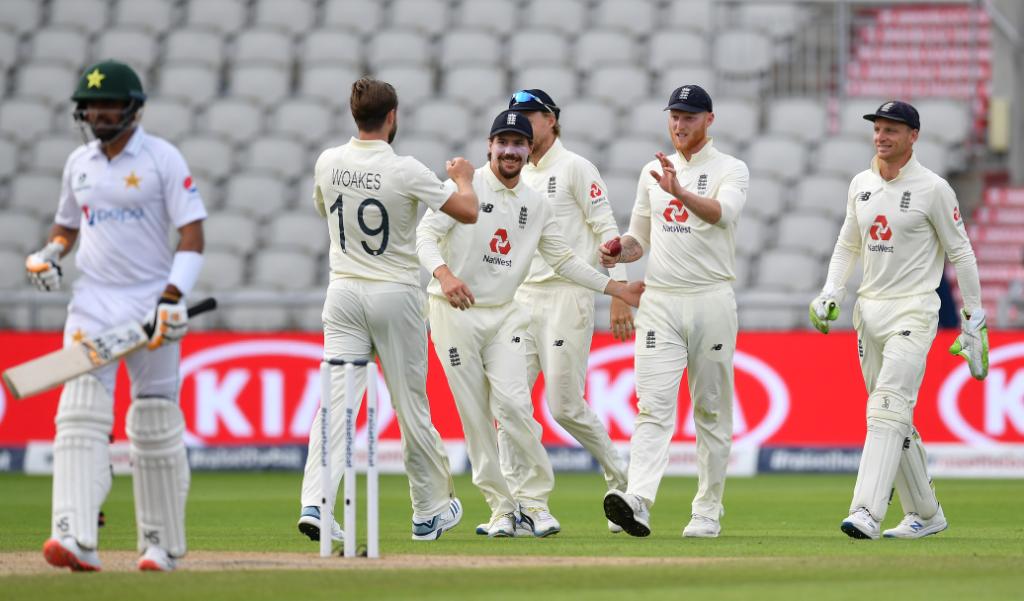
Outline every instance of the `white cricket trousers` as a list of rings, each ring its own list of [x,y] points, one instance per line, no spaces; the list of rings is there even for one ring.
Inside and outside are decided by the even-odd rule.
[[[529,325],[528,314],[514,301],[495,307],[473,307],[464,311],[453,308],[445,298],[431,296],[429,301],[431,330],[434,347],[443,366],[462,422],[474,483],[481,491],[494,515],[515,511],[520,503],[547,507],[554,480],[551,463],[541,442],[542,428],[534,418],[523,344]],[[509,483],[501,469],[495,420],[499,421],[507,437],[508,443],[526,465],[521,482]],[[520,491],[518,497],[512,493],[513,489]]]
[[[419,288],[405,284],[357,279],[337,279],[330,282],[323,311],[325,356],[352,360],[378,357],[399,424],[404,462],[409,483],[414,518],[428,519],[447,509],[454,492],[449,463],[440,436],[432,424],[429,403],[426,394],[427,348],[426,326],[423,313],[425,295]],[[344,466],[344,367],[332,369],[330,417],[331,423],[331,464],[332,490],[336,490],[342,478]],[[320,420],[318,411],[311,430],[301,495],[302,506],[318,505],[320,500]],[[357,393],[361,399],[365,388],[365,370],[357,369]]]
[[[529,336],[526,341],[527,381],[531,391],[541,371],[544,375],[546,401],[552,417],[590,453],[602,468],[608,488],[622,490],[626,487],[625,465],[614,446],[606,429],[585,398],[587,369],[594,327],[594,292],[574,284],[557,282],[520,286],[515,298],[530,314]],[[504,431],[499,426],[499,448],[503,471],[510,483],[523,482],[522,474],[528,467],[508,442]],[[513,487],[513,493],[518,497],[520,492]]]
[[[693,404],[698,462],[698,491],[692,503],[692,513],[718,521],[721,514],[726,472],[732,439],[733,363],[738,327],[735,297],[730,285],[726,284],[703,291],[689,294],[647,289],[641,299],[636,321],[636,343],[635,364],[639,410],[632,435],[627,490],[653,504],[661,480],[668,464],[670,442],[677,425],[678,391],[684,367]]]

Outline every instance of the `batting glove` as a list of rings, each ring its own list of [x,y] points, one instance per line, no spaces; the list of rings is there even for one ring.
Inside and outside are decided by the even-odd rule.
[[[179,341],[188,332],[188,320],[187,307],[183,297],[175,297],[165,293],[158,302],[155,310],[149,342],[147,346],[151,351],[163,345]]]
[[[57,237],[42,249],[26,257],[26,272],[30,281],[41,291],[52,291],[59,290],[62,275],[62,271],[59,262],[60,257],[65,248],[65,239]]]
[[[824,334],[828,334],[830,329],[829,321],[834,321],[838,319],[840,312],[841,293],[837,293],[833,286],[827,283],[820,295],[811,302],[809,308],[809,317],[812,324],[817,330]]]
[[[989,345],[985,311],[977,308],[969,317],[966,311],[962,311],[961,333],[949,349],[950,354],[962,356],[967,362],[972,376],[978,380],[983,380],[987,375],[989,367]]]

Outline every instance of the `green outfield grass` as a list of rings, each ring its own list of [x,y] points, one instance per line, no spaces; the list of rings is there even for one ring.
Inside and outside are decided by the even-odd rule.
[[[439,541],[424,543],[409,541],[410,511],[405,477],[381,478],[381,545],[383,554],[498,555],[509,558],[503,568],[344,571],[182,572],[166,575],[124,573],[23,575],[0,577],[4,599],[208,599],[472,599],[487,598],[658,599],[700,594],[701,599],[860,599],[883,595],[897,599],[1024,599],[1024,481],[943,480],[936,485],[951,527],[943,534],[918,541],[853,541],[838,531],[853,487],[853,476],[764,476],[729,480],[722,538],[715,540],[684,540],[680,536],[696,484],[693,478],[666,478],[652,516],[653,535],[645,539],[608,534],[601,508],[603,481],[598,475],[559,474],[550,507],[563,524],[563,533],[547,539],[490,540],[473,534],[474,526],[489,516],[484,501],[465,476],[455,482],[467,512],[462,524]],[[191,550],[301,552],[316,560],[317,546],[297,533],[299,473],[195,473],[187,514]],[[2,474],[0,480],[0,552],[37,551],[48,533],[50,478]],[[118,477],[104,510],[109,523],[101,532],[101,549],[131,550],[135,543],[130,479]],[[593,557],[710,558],[709,562],[618,566],[606,565],[541,568],[517,566],[517,555]],[[891,511],[885,525],[895,525],[902,513],[897,504]]]

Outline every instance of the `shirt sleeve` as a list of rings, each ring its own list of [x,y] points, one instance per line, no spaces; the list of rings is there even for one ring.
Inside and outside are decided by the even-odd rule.
[[[965,310],[970,313],[975,309],[981,307],[980,290],[980,280],[975,255],[964,225],[955,193],[946,181],[943,180],[937,183],[933,191],[934,202],[929,205],[928,217],[949,259],[955,268]]]
[[[736,222],[746,202],[749,183],[749,171],[745,163],[737,160],[720,185],[715,199],[721,204],[721,217],[715,225],[723,227]]]
[[[455,191],[446,187],[433,171],[412,157],[405,157],[408,162],[405,166],[407,194],[411,197],[423,202],[432,210],[437,211],[444,205]]]
[[[619,236],[619,229],[614,216],[607,193],[607,187],[598,170],[593,164],[582,158],[575,162],[575,167],[573,175],[574,197],[584,216],[585,221],[602,243]],[[617,264],[608,270],[611,278],[625,282],[628,278],[625,266],[621,264]]]
[[[847,196],[847,212],[830,261],[826,278],[826,286],[830,285],[841,297],[846,283],[858,258],[862,251],[860,229],[857,219],[855,202],[855,187],[852,181]]]
[[[316,163],[314,170],[312,200],[314,208],[321,217],[327,217],[327,211],[325,202],[322,191],[319,185],[319,180],[320,166],[324,156],[322,152]]]
[[[416,245],[417,253],[421,265],[432,275],[437,268],[447,263],[441,252],[439,242],[456,224],[455,220],[442,212],[429,209],[420,222],[416,231]]]
[[[649,192],[650,186],[654,184],[654,178],[649,174],[654,164],[653,160],[643,167],[638,181],[634,205],[627,234],[638,242],[645,253],[649,250],[651,235],[651,208]]]
[[[172,223],[177,228],[199,220],[205,219],[207,215],[202,199],[185,160],[179,151],[169,144],[162,168],[162,182],[166,209]]]
[[[554,216],[546,209],[544,227],[538,243],[538,250],[542,257],[553,269],[557,274],[579,285],[598,292],[603,292],[612,278],[599,272],[576,255],[564,240]]]
[[[55,217],[55,223],[59,225],[67,228],[76,230],[80,228],[81,216],[81,210],[74,195],[71,184],[73,158],[74,159],[78,153],[72,153],[68,158],[63,171],[60,195],[58,206]]]

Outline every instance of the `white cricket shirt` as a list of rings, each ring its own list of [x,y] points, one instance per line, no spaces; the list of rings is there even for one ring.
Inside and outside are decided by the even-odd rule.
[[[461,224],[445,214],[433,210],[424,216],[417,230],[417,248],[422,266],[432,274],[439,266],[447,264],[450,270],[470,288],[479,306],[498,306],[512,301],[517,290],[526,278],[533,257],[538,251],[560,276],[587,288],[600,292],[606,288],[610,279],[576,256],[564,240],[550,208],[544,199],[521,179],[514,188],[509,189],[497,178],[488,164],[476,169],[472,184],[481,205],[476,224]],[[435,278],[428,284],[428,293],[444,298],[439,281]]]
[[[430,209],[439,210],[455,191],[447,189],[434,173],[413,157],[396,155],[390,144],[381,140],[366,141],[353,138],[345,145],[324,150],[316,162],[313,200],[316,210],[327,219],[330,242],[329,260],[332,280],[340,278],[355,278],[402,283],[419,286],[419,278],[415,244],[418,202],[424,202]]]
[[[600,264],[598,249],[600,244],[619,235],[619,231],[608,199],[607,188],[596,167],[585,158],[566,149],[560,139],[556,138],[553,144],[536,165],[529,161],[523,168],[521,178],[547,201],[554,217],[565,240],[577,255],[596,269]],[[538,253],[533,260],[525,283],[565,282]],[[622,281],[628,280],[625,265],[619,263],[609,270],[609,275],[614,279]]]
[[[166,285],[174,254],[168,243],[168,227],[178,228],[206,218],[207,214],[186,162],[176,147],[162,138],[148,134],[138,125],[123,151],[109,161],[95,140],[79,147],[70,154],[64,167],[60,200],[55,219],[56,224],[79,231],[76,263],[85,281],[110,286],[161,288]]]
[[[685,208],[682,202],[662,190],[651,174],[651,169],[661,173],[660,163],[655,159],[644,166],[639,178],[633,213],[650,219],[650,256],[644,280],[648,288],[692,292],[734,280],[735,248],[735,229],[741,211],[746,201],[749,173],[745,163],[716,149],[710,139],[688,162],[678,151],[667,156],[676,169],[678,181],[685,189],[702,197],[716,199],[721,205],[721,219],[715,224],[707,223]]]

